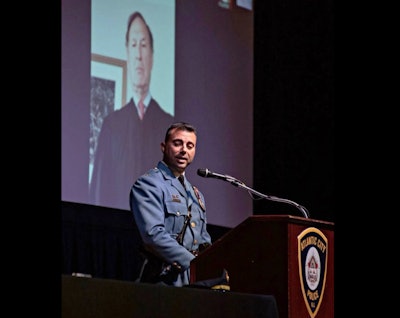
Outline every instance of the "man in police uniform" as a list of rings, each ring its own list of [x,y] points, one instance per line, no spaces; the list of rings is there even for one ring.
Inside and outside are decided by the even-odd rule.
[[[186,123],[175,123],[169,127],[166,133],[164,142],[161,143],[161,150],[164,158],[158,163],[156,168],[151,169],[145,174],[138,178],[131,188],[130,197],[130,206],[142,244],[143,252],[145,257],[139,279],[140,282],[155,283],[162,283],[173,286],[184,286],[190,284],[190,263],[197,255],[199,251],[211,245],[211,238],[207,230],[206,209],[203,194],[184,177],[186,168],[192,163],[196,151],[197,133],[195,127]]]

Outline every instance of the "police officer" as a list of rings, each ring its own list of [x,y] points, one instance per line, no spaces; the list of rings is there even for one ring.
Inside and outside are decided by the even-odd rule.
[[[160,144],[163,155],[162,161],[158,162],[157,166],[138,178],[133,185],[130,192],[130,206],[142,245],[144,260],[139,278],[139,282],[158,283],[179,287],[190,284],[190,262],[197,256],[198,252],[211,245],[211,237],[207,230],[206,208],[203,194],[185,178],[185,169],[193,162],[196,152],[197,132],[195,127],[187,123],[180,122],[171,125],[167,130],[164,141]]]

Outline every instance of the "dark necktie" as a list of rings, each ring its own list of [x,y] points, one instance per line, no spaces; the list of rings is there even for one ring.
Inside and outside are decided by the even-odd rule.
[[[185,189],[186,190],[185,184],[184,181],[184,176],[182,175],[181,174],[178,178],[178,179],[182,185]]]

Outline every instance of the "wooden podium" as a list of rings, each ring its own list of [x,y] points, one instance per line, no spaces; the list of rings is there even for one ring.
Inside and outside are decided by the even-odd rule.
[[[256,294],[274,295],[276,299],[280,318],[306,318],[311,317],[334,318],[334,223],[288,215],[258,215],[249,217],[224,235],[192,261],[191,268],[191,283],[221,276],[224,267],[228,272],[231,291]]]

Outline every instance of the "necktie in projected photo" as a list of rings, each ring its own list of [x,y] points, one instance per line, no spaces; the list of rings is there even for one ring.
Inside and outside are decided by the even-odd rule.
[[[145,107],[143,101],[143,99],[140,99],[138,104],[139,108],[139,115],[141,120],[143,119],[145,111]]]

